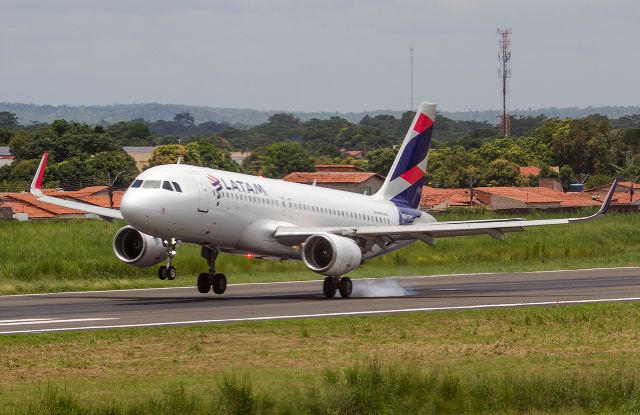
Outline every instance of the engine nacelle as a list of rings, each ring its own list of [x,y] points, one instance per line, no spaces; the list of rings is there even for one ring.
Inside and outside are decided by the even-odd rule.
[[[352,239],[327,233],[310,236],[304,243],[301,253],[302,259],[306,266],[313,271],[326,276],[339,276],[345,274],[354,270],[360,266],[362,262],[362,254],[358,245]]]
[[[166,259],[166,250],[160,238],[154,237],[140,232],[130,226],[125,226],[117,231],[113,240],[113,249],[118,259],[130,265],[138,267],[148,267],[156,264]]]

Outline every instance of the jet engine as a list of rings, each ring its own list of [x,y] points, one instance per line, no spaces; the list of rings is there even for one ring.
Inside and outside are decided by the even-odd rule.
[[[140,232],[130,226],[125,226],[117,231],[113,240],[113,249],[118,259],[130,265],[138,267],[148,267],[156,264],[166,259],[166,248],[164,247],[161,239]]]
[[[306,266],[313,271],[326,276],[339,276],[345,274],[354,270],[360,266],[362,262],[362,254],[358,245],[352,239],[328,233],[309,236],[305,241],[301,253],[302,259]]]

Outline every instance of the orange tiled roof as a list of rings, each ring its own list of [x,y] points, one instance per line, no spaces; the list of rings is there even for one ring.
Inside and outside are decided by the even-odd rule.
[[[5,197],[11,198],[28,204],[51,213],[55,215],[72,214],[83,214],[84,212],[50,204],[39,201],[35,196],[29,193],[10,193],[5,195]]]
[[[525,177],[530,175],[535,176],[539,176],[541,169],[537,167],[533,166],[519,166],[520,174]]]
[[[13,213],[27,213],[29,217],[34,218],[51,218],[55,217],[55,215],[47,211],[31,205],[28,203],[19,200],[4,198],[4,200],[0,202],[0,206],[12,208]],[[3,199],[3,194],[0,194],[0,199]]]
[[[329,172],[363,172],[363,169],[355,165],[333,165],[324,164],[320,165],[315,165],[316,171]]]
[[[434,188],[427,186],[423,186],[421,197],[420,206],[425,207],[432,207],[447,201],[449,206],[469,206],[469,196],[468,189],[460,188]],[[480,202],[474,196],[473,204],[479,204]]]
[[[640,183],[634,183],[630,181],[625,181],[623,182],[619,182],[617,188],[618,190],[624,187],[631,189],[633,186],[634,194],[636,190],[640,191]],[[611,187],[612,183],[585,190],[585,192],[592,193],[601,193],[606,194]]]
[[[376,173],[368,172],[350,172],[346,173],[340,172],[293,172],[283,178],[286,181],[298,183],[311,183],[315,181],[318,183],[361,183],[372,177],[376,176],[382,179],[382,177]]]
[[[562,200],[562,193],[547,188],[531,187],[480,187],[476,189],[476,192],[507,197],[512,199],[529,203],[560,203]]]
[[[56,195],[60,196],[65,195],[71,197],[91,195],[107,190],[107,186],[93,186],[71,191],[64,191],[60,189],[41,189],[45,195]]]

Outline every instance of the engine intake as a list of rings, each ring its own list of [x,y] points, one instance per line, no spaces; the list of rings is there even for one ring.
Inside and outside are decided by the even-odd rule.
[[[156,264],[166,259],[166,250],[160,238],[154,237],[140,232],[130,226],[125,226],[117,231],[113,240],[113,249],[117,258],[123,262],[138,267],[148,267]]]
[[[310,236],[304,243],[301,253],[302,259],[306,266],[313,271],[326,276],[339,276],[345,274],[354,270],[360,266],[362,262],[362,254],[358,245],[352,239],[332,234],[327,233]]]

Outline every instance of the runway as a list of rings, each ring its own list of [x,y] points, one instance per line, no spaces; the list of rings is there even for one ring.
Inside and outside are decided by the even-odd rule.
[[[204,324],[316,317],[325,317],[499,307],[559,305],[594,302],[640,301],[640,268],[604,268],[584,270],[516,273],[476,274],[393,278],[395,282],[370,280],[354,280],[354,293],[372,286],[392,286],[397,283],[394,293],[405,295],[373,298],[364,297],[325,299],[322,293],[322,281],[228,285],[225,295],[199,294],[195,287],[189,287],[9,296],[0,296],[0,334],[36,333],[53,331],[84,330],[125,327],[146,327],[170,325]]]

